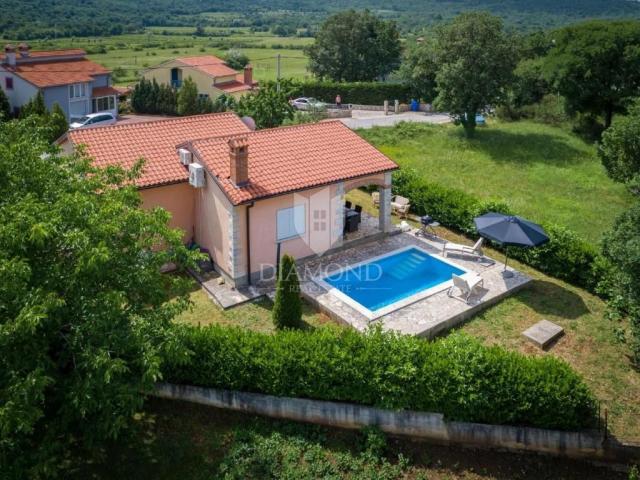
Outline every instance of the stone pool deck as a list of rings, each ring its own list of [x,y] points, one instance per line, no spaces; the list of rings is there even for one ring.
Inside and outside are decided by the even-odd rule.
[[[442,256],[444,241],[436,238],[430,239],[416,236],[414,230],[367,243],[332,254],[308,260],[301,263],[299,267],[302,294],[309,302],[334,319],[362,331],[375,324],[381,324],[384,330],[393,330],[402,333],[431,338],[450,329],[527,285],[531,281],[529,277],[508,267],[514,277],[506,278],[502,275],[503,265],[487,257],[480,259],[476,257],[451,253],[447,257],[450,261],[478,274],[484,279],[484,287],[466,303],[462,298],[456,296],[459,292],[455,292],[453,297],[449,297],[446,290],[438,292],[428,297],[401,308],[377,319],[371,320],[316,283],[313,279],[320,271],[325,274],[407,246],[417,246],[435,255]]]

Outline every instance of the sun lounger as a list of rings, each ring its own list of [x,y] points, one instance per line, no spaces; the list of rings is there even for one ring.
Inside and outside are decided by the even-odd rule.
[[[457,289],[459,290],[466,303],[468,303],[471,296],[483,287],[483,278],[474,273],[467,273],[459,277],[457,274],[452,274],[453,285],[449,289],[447,293],[449,297],[453,296],[452,293]]]
[[[482,247],[484,239],[483,237],[480,237],[473,247],[468,246],[454,243],[450,242],[445,243],[443,250],[443,257],[449,252],[471,255],[482,257],[483,256]]]

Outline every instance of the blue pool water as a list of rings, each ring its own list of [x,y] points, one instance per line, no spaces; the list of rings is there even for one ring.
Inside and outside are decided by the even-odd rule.
[[[371,311],[375,311],[408,297],[451,280],[453,274],[462,275],[464,271],[416,248],[411,248],[386,257],[353,267],[325,277],[324,281]]]

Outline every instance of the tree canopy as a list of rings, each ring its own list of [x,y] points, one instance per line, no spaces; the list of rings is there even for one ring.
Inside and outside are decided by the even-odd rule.
[[[237,105],[237,113],[244,116],[252,117],[256,124],[257,128],[271,128],[279,126],[286,120],[293,118],[294,111],[288,100],[290,87],[288,82],[281,82],[280,88],[275,84],[265,84],[256,92],[249,93],[240,98]]]
[[[439,28],[434,39],[433,53],[438,69],[436,76],[437,88],[436,107],[448,112],[463,125],[468,135],[472,135],[476,127],[475,115],[487,106],[499,102],[513,78],[513,72],[517,59],[516,45],[513,37],[504,31],[502,20],[487,13],[462,13],[449,24]]]
[[[394,22],[381,20],[367,10],[359,12],[354,10],[349,10],[330,16],[318,30],[314,44],[307,48],[310,71],[319,77],[339,81],[371,81],[384,76],[399,68],[401,60],[401,48],[399,32]]]
[[[193,265],[194,256],[182,245],[182,232],[168,227],[169,214],[161,209],[141,210],[141,199],[131,180],[139,173],[141,164],[128,173],[118,168],[96,169],[84,155],[62,156],[49,142],[50,130],[37,115],[26,119],[0,123],[0,323],[0,462],[5,478],[24,478],[54,475],[67,455],[94,450],[103,440],[116,438],[128,424],[133,414],[142,406],[143,396],[159,378],[161,359],[172,352],[171,318],[186,306],[186,296],[168,302],[172,293],[183,292],[183,277],[161,275],[160,268],[170,262],[179,266]]]
[[[177,113],[180,115],[193,115],[199,113],[201,107],[198,102],[198,93],[197,86],[191,77],[187,77],[182,83],[177,95]]]
[[[619,311],[629,317],[631,329],[631,346],[635,362],[640,366],[640,201],[636,201],[634,205],[617,219],[612,229],[605,237],[603,243],[603,256],[612,263],[613,273],[608,281],[608,292],[613,300],[612,305]]]
[[[602,139],[598,147],[598,154],[609,176],[616,181],[640,186],[640,103],[636,103],[629,111],[629,115],[618,118],[602,135]],[[640,191],[634,192],[640,195]]]
[[[557,30],[551,37],[555,46],[549,52],[545,60],[545,74],[548,79],[566,99],[570,113],[580,112],[603,116],[605,129],[610,127],[614,113],[623,112],[630,99],[639,94],[640,76],[640,21],[590,21]]]

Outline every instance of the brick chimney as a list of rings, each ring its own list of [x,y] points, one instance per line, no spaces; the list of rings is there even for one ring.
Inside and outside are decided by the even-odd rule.
[[[4,62],[8,65],[11,66],[15,66],[16,64],[16,50],[15,46],[11,44],[7,44],[4,48],[5,56]]]
[[[244,84],[251,86],[253,85],[252,70],[252,66],[248,63],[244,68]]]
[[[28,44],[23,42],[18,45],[18,50],[21,57],[24,58],[28,57],[30,48]]]
[[[248,137],[231,138],[228,142],[230,157],[230,177],[234,184],[238,187],[246,186],[249,182],[248,149]]]

